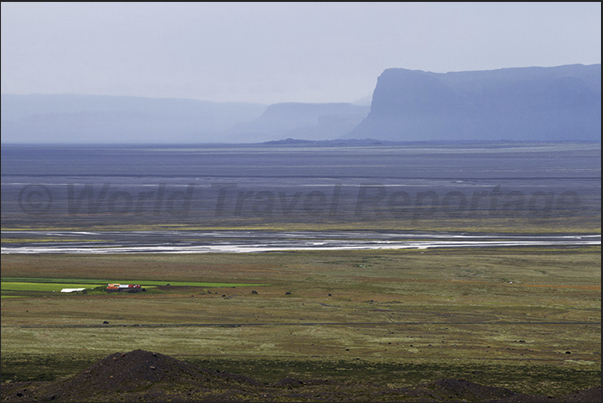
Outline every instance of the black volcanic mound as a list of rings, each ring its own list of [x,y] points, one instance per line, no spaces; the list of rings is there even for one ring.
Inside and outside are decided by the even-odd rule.
[[[215,370],[200,368],[165,355],[141,350],[126,353],[115,353],[97,362],[69,379],[52,382],[26,382],[2,384],[2,401],[17,402],[43,401],[64,402],[116,402],[120,401],[157,402],[173,401],[188,402],[249,401],[415,401],[532,402],[591,402],[600,401],[601,391],[600,387],[576,392],[560,398],[519,394],[508,389],[481,385],[462,379],[442,379],[413,388],[393,388],[370,382],[357,382],[316,379],[305,381],[289,377],[271,384],[262,384],[251,378]]]
[[[65,384],[69,386],[83,384],[87,385],[87,389],[112,390],[119,389],[126,391],[132,388],[132,383],[136,383],[138,388],[153,384],[166,382],[173,383],[193,382],[208,387],[215,387],[224,386],[232,382],[241,382],[255,385],[259,383],[252,379],[237,375],[229,374],[215,370],[203,369],[165,355],[141,350],[135,350],[128,353],[115,353],[96,363],[80,373]]]
[[[592,388],[582,391],[575,392],[565,396],[565,402],[594,402],[601,401],[601,388],[600,386]]]
[[[161,401],[163,395],[160,390],[170,390],[170,396],[175,395],[181,399],[195,392],[220,390],[259,385],[258,381],[239,375],[229,374],[221,371],[200,368],[162,354],[139,350],[126,353],[115,353],[97,362],[68,380],[55,382],[39,391],[41,400],[46,401],[70,401],[93,400],[106,401],[107,397],[130,394],[147,401]]]
[[[457,401],[485,401],[495,399],[501,399],[510,397],[518,394],[508,389],[495,387],[484,386],[461,379],[441,379],[428,384],[423,388],[431,391],[434,398],[445,401],[449,399],[453,399]]]
[[[601,387],[599,386],[593,388],[571,393],[565,396],[559,398],[548,396],[536,395],[514,394],[512,396],[501,399],[493,400],[490,402],[527,402],[525,403],[533,402],[537,403],[548,402],[573,402],[577,403],[579,402],[586,403],[597,402],[601,401]]]

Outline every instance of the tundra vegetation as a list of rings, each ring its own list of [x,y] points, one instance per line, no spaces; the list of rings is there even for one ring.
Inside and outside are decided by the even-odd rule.
[[[54,380],[71,375],[113,352],[142,349],[170,355],[191,363],[252,377],[263,382],[275,382],[285,377],[357,381],[368,380],[398,387],[411,387],[436,379],[461,377],[469,381],[531,394],[561,395],[600,384],[600,246],[565,249],[546,248],[298,252],[258,254],[66,255],[4,255],[2,261],[3,295],[22,298],[2,298],[2,382]],[[112,295],[99,290],[77,295],[56,293],[45,285],[75,284],[95,287],[101,279],[121,279],[126,272],[130,281],[154,286],[147,293]],[[25,282],[41,287],[14,287]]]

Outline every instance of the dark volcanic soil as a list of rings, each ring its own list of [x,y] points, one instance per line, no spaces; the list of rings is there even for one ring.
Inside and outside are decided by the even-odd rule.
[[[96,363],[67,380],[51,382],[12,383],[2,384],[1,400],[12,402],[41,401],[66,402],[107,402],[132,401],[149,402],[178,401],[182,402],[225,401],[397,401],[420,402],[438,401],[509,402],[600,402],[601,394],[600,387],[574,393],[563,397],[531,396],[516,393],[508,389],[484,386],[460,379],[443,379],[413,388],[391,388],[369,382],[362,383],[315,380],[304,381],[292,378],[286,378],[272,384],[262,384],[248,377],[197,367],[164,355],[140,350],[126,353],[115,353]]]

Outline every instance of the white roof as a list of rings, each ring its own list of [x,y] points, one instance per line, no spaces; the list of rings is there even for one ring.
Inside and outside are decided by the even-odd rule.
[[[76,292],[80,292],[85,290],[85,288],[65,288],[60,291],[66,293]]]

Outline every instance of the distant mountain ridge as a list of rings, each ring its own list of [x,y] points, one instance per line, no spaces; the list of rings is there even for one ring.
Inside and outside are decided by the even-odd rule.
[[[358,126],[341,138],[374,138],[380,140],[400,141],[517,140],[552,141],[576,140],[593,141],[600,140],[601,126],[601,64],[587,66],[577,65],[502,69],[498,70],[443,73],[432,73],[419,70],[387,69],[379,77],[373,96],[370,113]]]
[[[253,120],[262,114],[267,105],[248,103],[219,103],[188,99],[130,97],[124,96],[70,95],[20,95],[2,94],[2,142],[43,142],[130,143],[209,142],[216,142],[237,122]]]
[[[391,142],[526,141],[601,141],[601,64],[501,69],[497,70],[436,73],[398,68],[387,69],[379,76],[370,106],[347,103],[281,103],[270,105],[247,103],[219,103],[188,99],[150,98],[119,96],[75,95],[20,95],[2,94],[1,125],[3,143],[258,143],[291,138],[310,141],[327,141],[339,139],[372,139]]]
[[[298,138],[306,140],[332,140],[344,135],[358,125],[367,115],[370,109],[369,107],[347,103],[279,103],[268,106],[262,115],[253,121],[239,124],[233,128],[231,138],[236,139],[257,139],[257,141],[268,141],[289,138]]]
[[[174,143],[235,142],[250,143],[294,137],[310,140],[329,140],[342,136],[359,124],[369,111],[369,107],[345,103],[281,103],[268,106],[250,103],[218,103],[188,99],[154,98],[83,95],[20,95],[2,94],[2,141],[6,143],[83,143]]]

